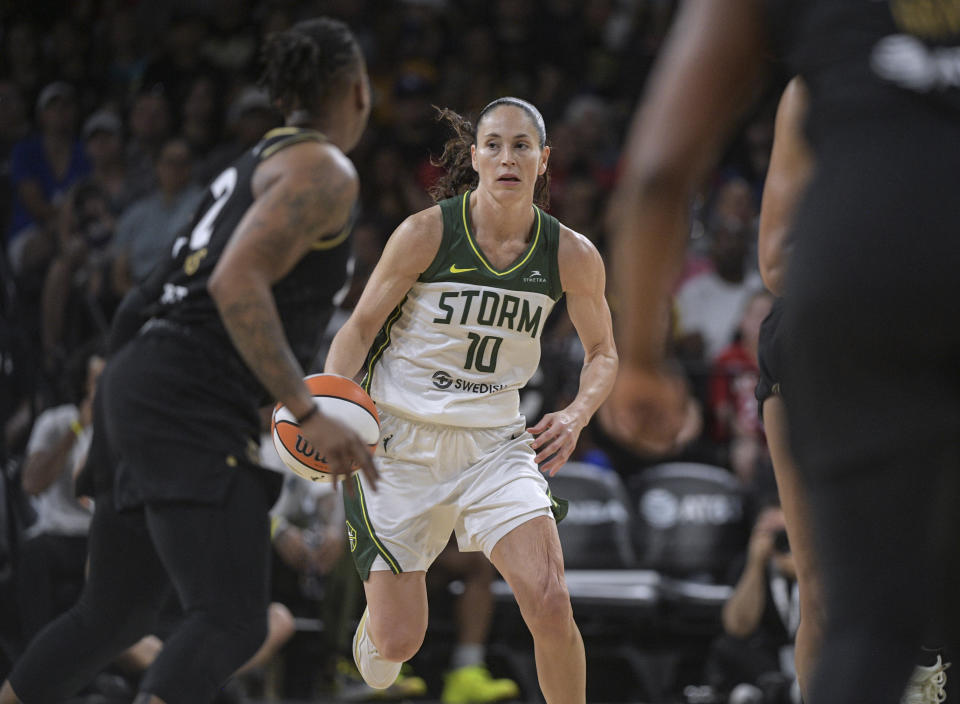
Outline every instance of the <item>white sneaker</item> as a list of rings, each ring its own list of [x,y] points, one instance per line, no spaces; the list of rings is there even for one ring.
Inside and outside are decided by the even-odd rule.
[[[946,669],[950,667],[950,663],[943,663],[939,654],[934,665],[925,667],[921,666],[916,667],[912,675],[901,700],[901,704],[939,704],[945,701],[947,696],[945,691],[946,677]]]
[[[354,660],[358,670],[366,683],[376,689],[386,689],[394,683],[400,673],[402,663],[388,660],[381,656],[366,631],[366,623],[370,612],[366,607],[353,637],[353,652]]]

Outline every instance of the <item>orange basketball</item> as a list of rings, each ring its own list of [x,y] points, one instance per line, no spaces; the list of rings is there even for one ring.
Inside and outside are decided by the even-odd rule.
[[[353,430],[369,447],[372,454],[379,440],[380,428],[379,418],[375,404],[366,392],[352,380],[335,374],[316,374],[305,377],[305,381],[320,412],[337,420]],[[300,427],[292,413],[283,404],[277,404],[272,415],[272,433],[275,447],[284,464],[296,474],[313,481],[330,481],[333,477],[324,458],[318,450],[312,447],[300,433]],[[354,472],[360,468],[355,465]]]

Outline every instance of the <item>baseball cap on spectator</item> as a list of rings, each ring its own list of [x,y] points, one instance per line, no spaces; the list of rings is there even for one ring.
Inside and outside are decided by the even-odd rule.
[[[122,124],[118,116],[110,110],[103,109],[95,112],[88,117],[84,123],[82,133],[84,139],[88,139],[98,132],[105,132],[118,135],[122,132]]]
[[[227,123],[233,124],[248,112],[255,110],[273,111],[275,108],[271,103],[268,94],[264,91],[258,88],[251,86],[244,87],[230,105],[227,116]]]
[[[67,98],[72,99],[75,94],[74,88],[69,83],[62,81],[55,81],[44,87],[38,96],[36,106],[38,110],[42,110],[46,108],[52,100],[59,98]]]

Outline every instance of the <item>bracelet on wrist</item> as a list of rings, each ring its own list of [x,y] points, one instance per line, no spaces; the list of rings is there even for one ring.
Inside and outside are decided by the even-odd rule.
[[[301,416],[295,418],[298,424],[301,424],[315,415],[319,414],[319,410],[316,405],[312,405],[310,409],[305,413]]]

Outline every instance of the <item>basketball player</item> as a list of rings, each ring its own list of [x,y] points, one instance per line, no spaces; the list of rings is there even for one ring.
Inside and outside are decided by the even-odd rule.
[[[370,482],[377,476],[363,442],[336,421],[319,414],[303,381],[302,365],[310,355],[332,309],[332,297],[346,277],[348,222],[358,189],[356,173],[344,154],[358,142],[369,114],[369,92],[365,64],[355,39],[343,23],[322,19],[301,23],[267,41],[264,81],[287,115],[289,127],[273,131],[214,180],[193,222],[173,246],[169,265],[159,267],[146,286],[124,301],[117,323],[119,337],[140,331],[111,358],[100,387],[106,446],[90,453],[110,456],[93,470],[97,507],[90,532],[90,577],[78,604],[40,634],[17,664],[0,693],[0,702],[61,702],[120,651],[151,630],[168,582],[172,582],[186,614],[142,679],[138,704],[209,702],[225,679],[257,650],[266,634],[269,552],[269,509],[276,496],[275,475],[258,468],[259,406],[271,398],[284,402],[300,420],[302,432],[342,475],[357,461]],[[116,477],[104,476],[103,465],[117,465]]]
[[[805,701],[809,701],[809,682],[822,639],[823,625],[823,609],[820,583],[805,491],[789,445],[786,409],[782,393],[783,359],[788,340],[782,325],[787,258],[791,247],[789,238],[790,222],[813,171],[813,161],[802,132],[807,106],[806,89],[801,79],[793,78],[785,89],[778,106],[771,159],[764,185],[759,227],[758,254],[760,273],[767,288],[777,296],[770,313],[761,325],[758,348],[759,379],[756,392],[761,411],[797,577],[800,603],[800,622],[795,635],[795,662],[798,682]]]
[[[538,678],[547,703],[585,701],[585,660],[582,640],[574,621],[565,584],[561,549],[552,510],[558,508],[540,471],[555,474],[571,454],[582,429],[609,392],[618,366],[609,311],[604,296],[605,270],[598,251],[586,238],[565,227],[535,204],[548,187],[545,177],[549,155],[543,119],[534,106],[516,98],[499,98],[482,109],[475,128],[452,111],[441,112],[457,132],[440,157],[448,172],[433,193],[439,204],[409,217],[393,234],[354,311],[332,342],[325,370],[349,376],[357,374],[365,354],[364,383],[382,413],[382,440],[377,452],[382,488],[373,495],[366,477],[356,477],[356,496],[346,502],[354,558],[364,583],[368,605],[354,639],[354,658],[370,686],[386,688],[420,647],[427,625],[425,573],[455,530],[460,550],[482,550],[510,585],[534,640]],[[540,334],[552,306],[565,292],[568,312],[586,352],[579,391],[572,404],[528,429],[519,413],[518,391],[538,367]]]
[[[724,3],[687,2],[637,117],[619,200],[617,243],[618,285],[626,310],[623,336],[625,367],[642,380],[658,379],[663,330],[659,320],[681,262],[689,195],[720,149],[738,113],[757,86],[768,41],[788,60],[791,69],[802,76],[810,94],[806,134],[817,166],[793,222],[797,237],[790,258],[784,324],[797,342],[786,349],[783,384],[789,396],[792,447],[809,488],[816,548],[827,600],[824,643],[814,671],[809,700],[818,704],[899,701],[926,629],[938,627],[950,642],[956,642],[960,479],[960,380],[957,375],[960,333],[957,325],[960,202],[954,188],[960,157],[959,2],[827,0],[763,3],[756,0],[734,0]],[[612,404],[628,430],[634,395],[629,377]]]

